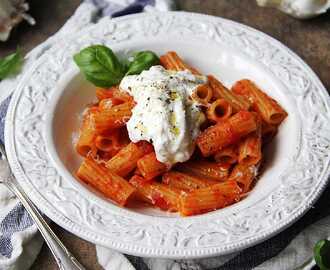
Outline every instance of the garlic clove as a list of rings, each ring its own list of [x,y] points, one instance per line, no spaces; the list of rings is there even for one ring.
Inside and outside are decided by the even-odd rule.
[[[314,17],[326,12],[330,7],[330,0],[257,0],[257,5],[265,7],[271,7],[276,8],[287,14],[299,19],[306,19]]]
[[[26,13],[29,9],[29,5],[24,1],[26,0],[0,0],[0,41],[6,41],[9,37],[11,30],[19,23],[23,20],[25,20],[32,25],[34,25],[35,21],[31,16]]]

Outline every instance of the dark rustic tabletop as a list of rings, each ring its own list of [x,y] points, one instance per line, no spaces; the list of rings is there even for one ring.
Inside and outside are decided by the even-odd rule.
[[[180,10],[196,12],[219,16],[243,23],[262,31],[277,39],[293,50],[305,61],[309,64],[319,77],[327,89],[330,89],[330,12],[317,18],[305,21],[299,21],[273,9],[261,8],[257,6],[253,0],[177,0]],[[10,40],[4,44],[0,44],[0,56],[4,56],[19,46],[26,52],[55,33],[72,14],[81,1],[79,0],[30,0],[31,6],[31,13],[38,23],[33,27],[26,24],[22,24],[14,31]],[[94,245],[79,238],[66,231],[53,223],[51,226],[64,243],[82,263],[88,269],[98,270],[102,268],[96,263],[96,254]],[[46,245],[44,245],[41,252],[31,270],[52,270],[58,269],[51,254]]]

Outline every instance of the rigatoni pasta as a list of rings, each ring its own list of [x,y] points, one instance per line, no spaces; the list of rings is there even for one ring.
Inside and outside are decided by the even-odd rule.
[[[168,167],[164,164],[160,162],[157,160],[155,152],[151,152],[150,154],[145,155],[137,161],[137,169],[138,167],[140,173],[145,179],[149,180],[158,176],[164,173],[168,170]]]
[[[196,69],[187,64],[176,52],[171,51],[160,57],[160,63],[172,77],[177,72],[189,75],[184,79],[191,85],[196,77],[200,83],[192,90],[187,101],[183,100],[181,95],[173,94],[178,89],[170,89],[169,94],[158,100],[156,104],[170,104],[168,116],[150,117],[152,124],[158,121],[168,121],[167,129],[172,133],[171,138],[186,136],[193,142],[189,159],[169,164],[161,160],[167,155],[159,155],[159,145],[150,138],[137,140],[131,137],[132,128],[139,135],[146,127],[142,121],[135,126],[129,125],[128,121],[134,118],[138,102],[119,85],[108,88],[96,88],[97,102],[87,109],[84,115],[80,130],[80,135],[76,144],[76,150],[84,159],[77,172],[78,178],[121,206],[142,202],[166,211],[177,212],[184,216],[201,214],[228,206],[244,198],[253,187],[259,166],[263,161],[263,146],[275,136],[281,123],[287,115],[284,109],[273,99],[267,95],[252,82],[246,79],[238,81],[230,90],[212,75],[204,76]],[[161,150],[168,149],[173,151],[188,143],[183,139],[180,146],[168,141]],[[149,107],[150,95],[144,98],[143,110],[139,113],[151,112]],[[184,131],[179,129],[178,122],[187,120]],[[174,113],[182,109],[185,119],[178,118]],[[166,89],[162,81],[154,83],[160,85],[160,89]],[[185,155],[181,152],[176,153],[180,159]],[[187,109],[195,110],[189,115]],[[199,126],[198,133],[192,129]],[[200,125],[192,121],[202,121]],[[165,114],[166,110],[160,111]],[[136,82],[143,85],[141,81]]]
[[[250,107],[250,102],[242,97],[238,95],[237,95],[228,89],[218,80],[213,76],[209,74],[208,79],[210,84],[213,90],[213,94],[214,98],[218,99],[221,98],[226,100],[231,106],[235,112],[237,112],[241,110],[248,110]]]
[[[87,110],[84,114],[79,136],[76,146],[76,151],[82,156],[87,156],[87,154],[90,154],[95,155],[96,151],[95,138],[96,138],[95,123],[95,116],[98,111],[98,109],[94,107],[92,107]]]
[[[240,144],[239,147],[239,154],[238,159],[239,163],[241,163],[249,165],[254,165],[259,163],[261,159],[262,155],[261,150],[261,135],[256,132],[254,132],[246,137]]]
[[[112,107],[108,109],[103,110],[96,114],[95,119],[95,129],[98,134],[103,134],[112,129],[123,127],[125,124],[129,119],[131,115],[131,111],[134,106],[134,102],[126,102]]]
[[[192,95],[192,99],[196,100],[199,103],[205,105],[207,105],[210,101],[212,97],[212,90],[208,84],[205,84],[198,86]]]
[[[153,150],[152,149],[151,145],[145,142],[140,142],[136,144],[132,143],[128,144],[127,146],[123,148],[114,156],[106,163],[106,167],[110,170],[116,173],[121,176],[126,176],[132,171],[136,168],[138,160],[145,155],[151,152]]]
[[[157,181],[146,182],[142,177],[135,175],[128,182],[136,188],[136,194],[140,199],[153,205],[155,205],[161,209],[169,211],[178,211],[178,202],[180,191],[163,184],[156,182]]]
[[[223,181],[227,178],[229,170],[229,166],[227,164],[211,162],[203,160],[199,160],[197,161],[189,161],[179,164],[178,163],[177,169],[186,173],[195,175],[201,178],[214,180],[219,181]]]
[[[100,102],[104,99],[116,99],[116,105],[122,103],[129,101],[132,101],[132,97],[131,97],[125,93],[121,92],[117,86],[107,89],[101,88],[96,88],[96,96]]]
[[[86,158],[77,171],[77,175],[81,180],[97,189],[105,195],[116,202],[121,205],[125,205],[132,194],[136,189],[123,178],[104,167],[103,165],[90,158]]]
[[[283,109],[277,102],[262,91],[250,80],[245,79],[237,82],[232,88],[233,92],[240,95],[248,98],[252,103],[254,109],[258,112],[265,122],[275,125],[279,124],[286,118],[287,114]]]
[[[119,130],[116,130],[110,134],[106,135],[100,135],[96,136],[95,142],[95,146],[100,150],[106,152],[112,152],[110,153],[118,152],[120,149],[119,134]]]
[[[197,145],[201,151],[203,156],[207,157],[219,151],[223,148],[229,145],[236,143],[243,137],[256,130],[257,124],[255,118],[251,112],[245,111],[240,111],[225,121],[220,122],[213,126],[211,126],[207,129],[198,137],[196,141]]]
[[[237,162],[238,160],[238,149],[237,145],[231,145],[222,149],[216,153],[215,152],[214,157],[215,161],[219,163],[219,164],[223,163],[224,164],[233,164]]]
[[[208,179],[204,178],[198,178],[197,176],[193,176],[186,173],[184,173],[177,171],[171,170],[171,171],[164,174],[163,174],[162,178],[162,182],[166,184],[179,190],[185,191],[187,192],[200,188],[204,188],[218,183],[218,181]]]
[[[211,121],[215,123],[220,122],[226,120],[231,116],[232,112],[233,112],[232,107],[225,99],[218,99],[214,101],[213,101],[206,111],[207,118]]]
[[[166,69],[180,71],[187,70],[191,71],[192,74],[195,74],[200,75],[200,72],[196,69],[192,67],[187,64],[180,58],[176,52],[171,51],[166,54],[160,57],[160,61],[161,63]]]
[[[258,164],[261,160],[262,156],[261,147],[262,149],[262,140],[261,121],[257,114],[256,116],[257,122],[257,129],[253,132],[251,133],[244,139],[239,143],[238,152],[238,162],[243,164],[250,165],[254,165]]]
[[[97,87],[95,91],[96,96],[99,101],[100,101],[104,99],[112,98],[113,96],[113,91],[115,88],[110,89],[106,89]]]
[[[239,195],[241,191],[240,187],[238,186],[237,182],[233,181],[227,181],[227,182],[216,184],[209,187],[194,190],[191,192],[182,194],[180,197],[179,211],[183,216],[187,216],[199,214],[211,211],[222,208],[235,202],[239,200]]]
[[[249,191],[252,183],[256,176],[257,172],[257,166],[255,165],[251,165],[239,163],[235,165],[229,177],[229,180],[237,182],[240,187],[241,187],[242,191],[242,193],[245,193]]]

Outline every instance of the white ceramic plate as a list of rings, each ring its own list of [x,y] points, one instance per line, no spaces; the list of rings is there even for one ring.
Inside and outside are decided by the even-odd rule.
[[[304,62],[287,48],[269,36],[243,25],[219,18],[196,14],[172,12],[168,13],[132,15],[113,20],[105,19],[99,23],[60,41],[52,47],[24,74],[13,97],[6,120],[6,145],[11,166],[21,185],[36,205],[53,220],[68,230],[87,240],[130,254],[150,257],[193,258],[210,256],[237,251],[269,238],[291,224],[311,207],[326,185],[329,171],[329,144],[330,125],[329,98],[318,78]],[[77,131],[79,115],[87,103],[94,99],[93,87],[80,76],[72,60],[72,55],[88,45],[103,43],[122,53],[136,50],[149,49],[161,53],[174,49],[189,62],[203,72],[215,74],[229,86],[238,79],[251,78],[286,109],[289,115],[280,128],[278,136],[267,151],[267,159],[264,171],[256,186],[245,200],[224,209],[197,216],[184,218],[143,207],[132,209],[120,208],[80,183],[73,176],[80,160],[72,147],[72,134]]]

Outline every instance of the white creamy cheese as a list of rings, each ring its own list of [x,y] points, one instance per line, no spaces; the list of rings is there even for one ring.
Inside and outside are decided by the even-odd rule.
[[[143,140],[149,141],[153,144],[156,154],[157,159],[162,162],[171,165],[177,162],[183,162],[189,159],[193,152],[194,148],[194,140],[198,135],[200,131],[200,125],[205,119],[203,114],[196,103],[192,101],[191,95],[198,85],[203,84],[207,81],[206,77],[193,75],[190,71],[169,71],[160,66],[153,66],[148,70],[143,72],[139,75],[130,75],[123,78],[120,85],[121,91],[127,91],[134,99],[137,104],[132,111],[132,115],[127,124],[128,133],[131,141],[136,142]]]

